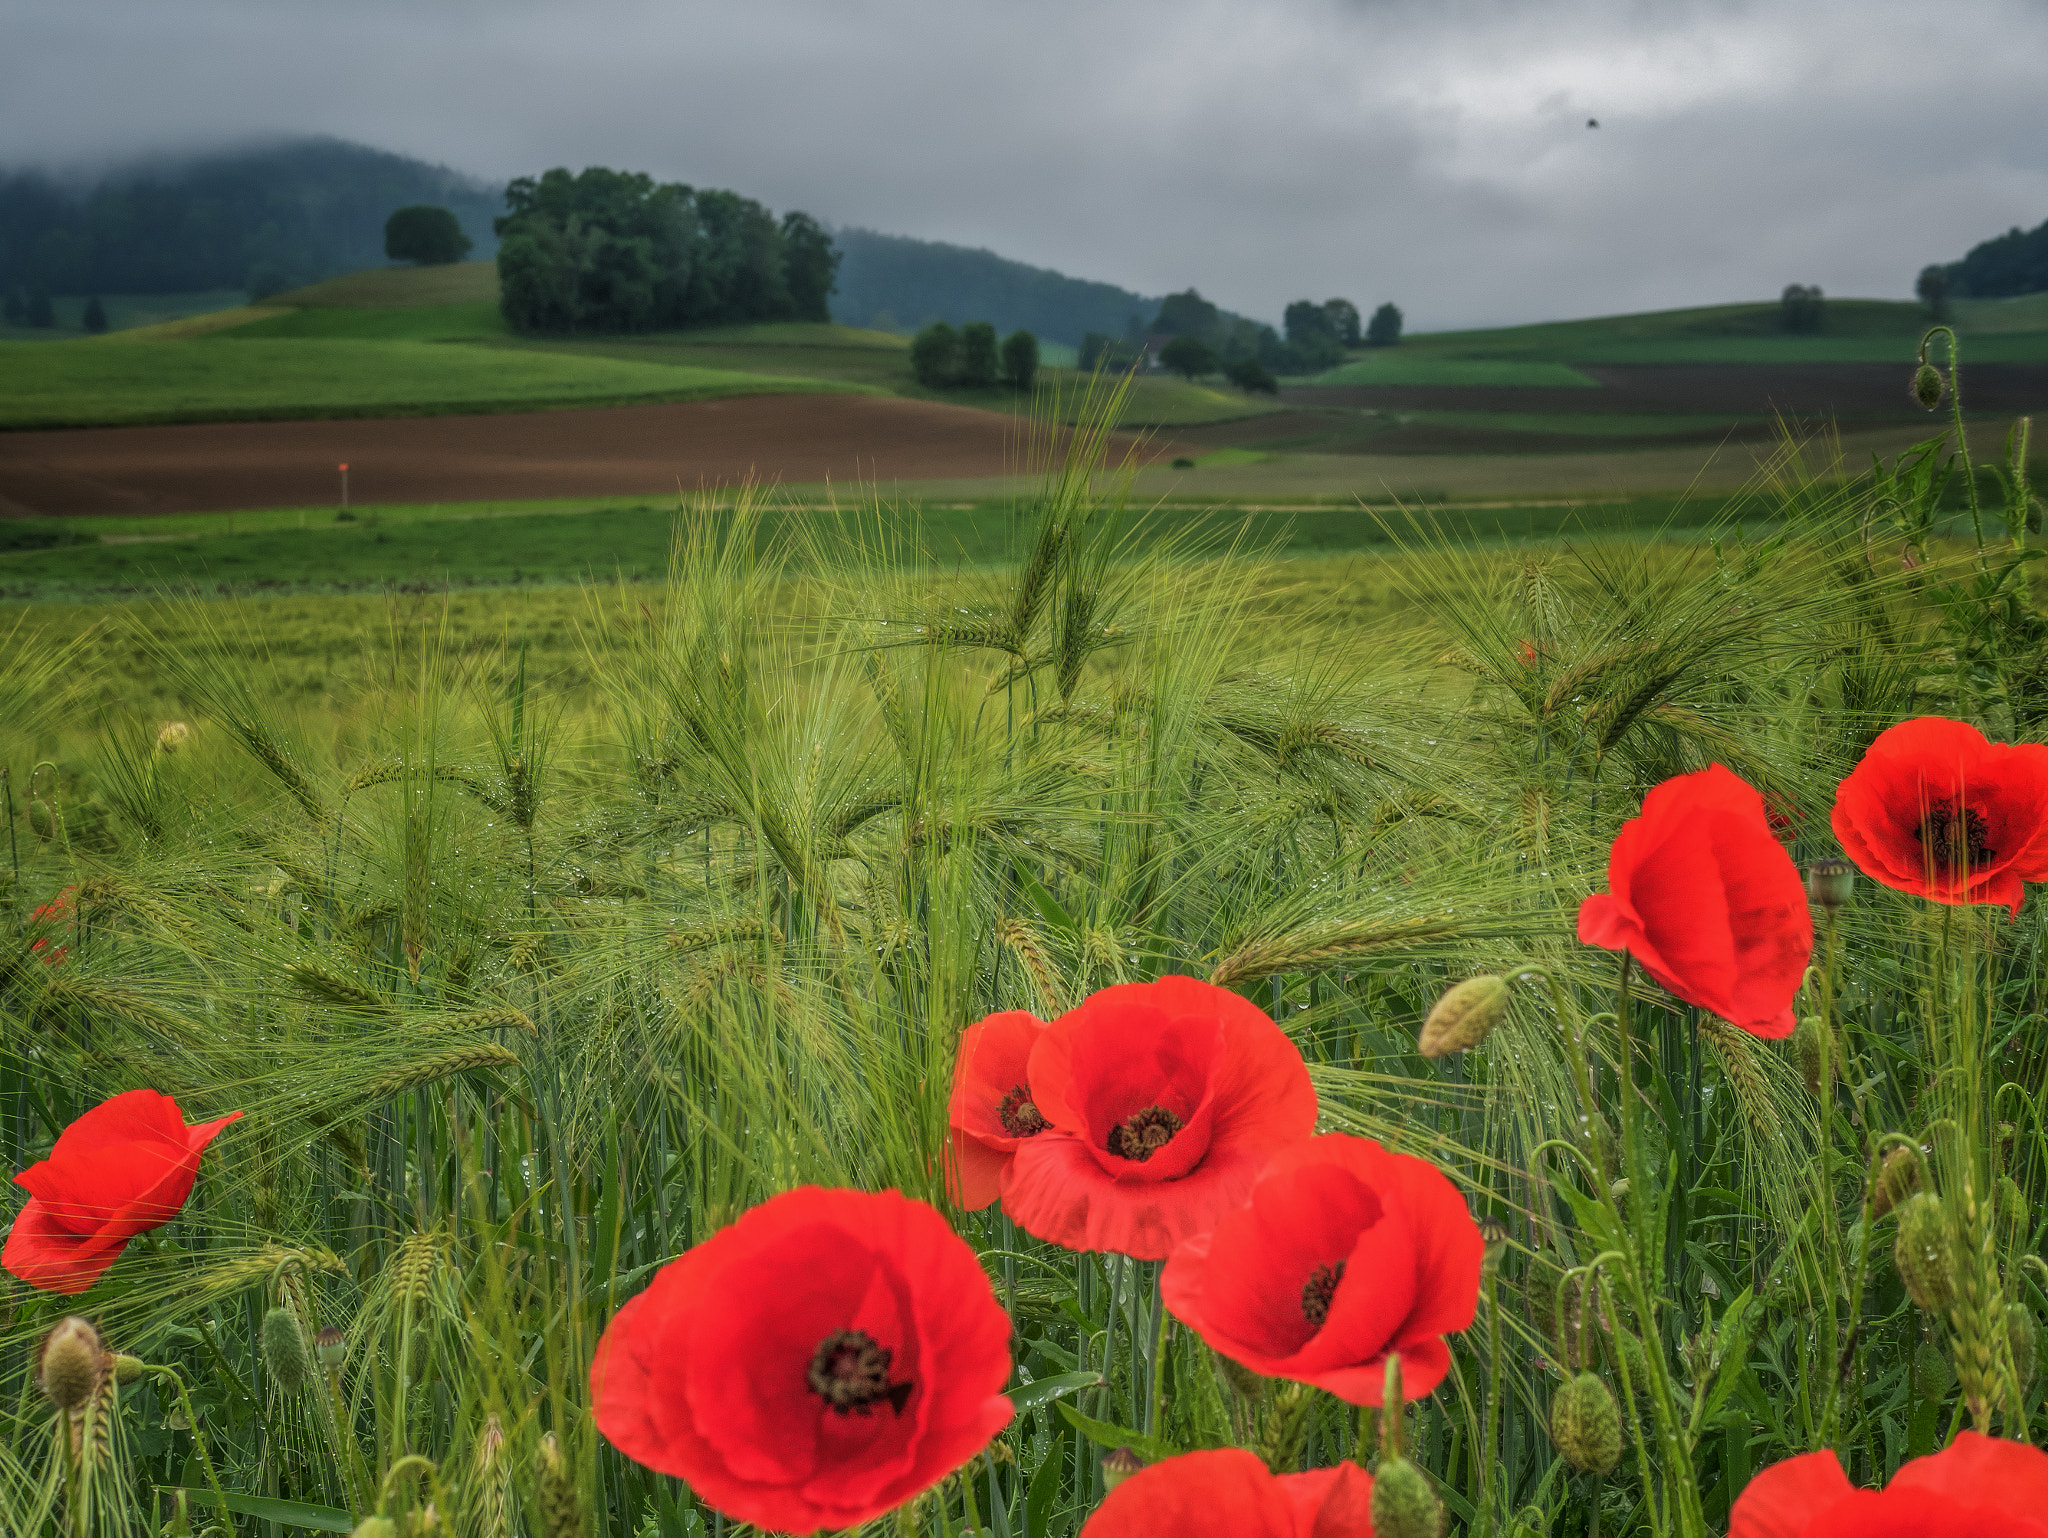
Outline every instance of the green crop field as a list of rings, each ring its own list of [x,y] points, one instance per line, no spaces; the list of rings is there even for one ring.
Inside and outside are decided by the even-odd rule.
[[[816,379],[789,378],[526,351],[507,351],[412,341],[362,341],[331,338],[262,338],[232,343],[210,339],[171,343],[112,340],[49,344],[0,343],[0,428],[421,414],[698,399],[745,394],[859,388]]]
[[[1519,386],[1597,387],[1597,381],[1563,363],[1452,357],[1421,349],[1391,348],[1370,351],[1364,356],[1301,382],[1319,385]]]

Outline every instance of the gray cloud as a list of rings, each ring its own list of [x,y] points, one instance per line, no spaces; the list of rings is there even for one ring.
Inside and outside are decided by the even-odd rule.
[[[1839,294],[1906,295],[1914,272],[2010,225],[2048,218],[2048,139],[2040,131],[2040,82],[2048,77],[2048,10],[2028,0],[1659,0],[1436,0],[1029,0],[753,0],[718,5],[649,0],[6,0],[0,68],[0,145],[9,159],[72,163],[279,132],[329,132],[495,177],[598,162],[741,191],[833,221],[970,244],[1155,293],[1192,284],[1231,308],[1270,318],[1298,295],[1398,300],[1416,326],[1484,324],[1765,296],[1796,280]]]

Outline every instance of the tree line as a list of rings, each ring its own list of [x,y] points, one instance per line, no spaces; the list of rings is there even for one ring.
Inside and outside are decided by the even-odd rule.
[[[1276,376],[1317,373],[1340,364],[1352,349],[1396,345],[1402,329],[1402,312],[1392,303],[1382,304],[1366,322],[1355,304],[1344,298],[1289,303],[1283,314],[1284,335],[1272,327],[1226,313],[1192,289],[1165,297],[1148,328],[1134,319],[1122,337],[1094,331],[1085,335],[1079,361],[1083,369],[1131,367],[1158,336],[1166,337],[1157,354],[1160,365],[1191,379],[1218,373],[1245,390],[1271,392],[1277,388]]]
[[[956,330],[943,320],[923,328],[913,340],[911,350],[912,371],[919,384],[934,389],[990,388],[1000,383],[1020,392],[1031,390],[1039,366],[1040,350],[1036,336],[1020,328],[998,344],[995,326],[987,321],[969,323]]]
[[[2008,232],[1979,243],[1957,262],[1925,266],[1916,280],[1916,295],[1938,315],[1944,313],[1947,300],[1954,297],[1999,298],[2048,291],[2048,220],[2030,231],[2014,226]]]
[[[591,166],[575,176],[562,167],[511,182],[505,192],[508,213],[496,221],[502,311],[509,327],[522,332],[636,332],[720,323],[780,320],[827,321],[840,257],[829,236],[811,215],[793,210],[778,220],[762,204],[735,192],[657,183],[647,175]]]

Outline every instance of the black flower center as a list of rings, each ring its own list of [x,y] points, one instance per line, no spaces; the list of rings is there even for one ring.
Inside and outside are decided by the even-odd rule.
[[[997,1115],[1006,1135],[1019,1138],[1031,1137],[1046,1129],[1049,1124],[1032,1101],[1028,1087],[1019,1082],[1002,1098],[997,1109]]]
[[[1327,1319],[1335,1292],[1345,1273],[1346,1262],[1341,1260],[1332,1265],[1320,1265],[1312,1271],[1301,1292],[1301,1306],[1304,1316],[1311,1325],[1320,1328]]]
[[[1136,1162],[1144,1162],[1165,1145],[1185,1124],[1164,1106],[1154,1105],[1137,1112],[1111,1129],[1107,1138],[1108,1151],[1119,1157]]]
[[[832,1332],[820,1342],[807,1372],[808,1386],[836,1413],[870,1415],[872,1404],[886,1399],[899,1416],[914,1388],[911,1383],[892,1384],[888,1381],[892,1350],[882,1346],[864,1331],[844,1330]]]
[[[1932,806],[1915,832],[1936,873],[1963,868],[1974,870],[1995,858],[1997,852],[1987,846],[1988,823],[1978,811],[1966,809],[1959,810],[1949,803],[1943,802]]]

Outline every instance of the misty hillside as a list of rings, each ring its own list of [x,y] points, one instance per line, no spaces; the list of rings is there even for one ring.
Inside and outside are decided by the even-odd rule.
[[[492,218],[503,210],[501,188],[439,166],[331,138],[293,140],[183,159],[132,163],[80,185],[34,170],[0,170],[0,289],[41,290],[53,295],[100,293],[141,294],[241,288],[260,295],[385,262],[382,231],[392,210],[411,203],[436,203],[453,211],[482,258],[495,253]]]

